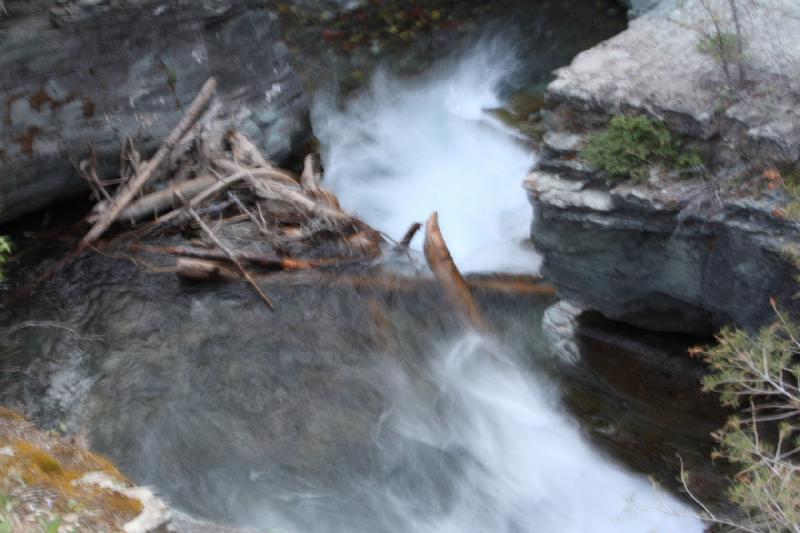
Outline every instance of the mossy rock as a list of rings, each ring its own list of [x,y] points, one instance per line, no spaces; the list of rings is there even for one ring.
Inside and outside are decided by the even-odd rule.
[[[681,175],[697,173],[705,167],[702,157],[696,152],[684,149],[680,140],[675,139],[665,123],[642,116],[628,116],[622,115],[612,118],[606,130],[589,135],[582,156],[592,166],[606,173],[610,179],[630,180],[642,183],[648,181],[653,170]]]
[[[91,531],[116,531],[142,513],[144,507],[142,501],[126,493],[132,485],[109,460],[86,449],[75,439],[37,430],[23,417],[12,410],[0,407],[0,473],[0,493],[9,509],[0,509],[0,524],[4,521],[15,527],[31,522],[58,526],[64,517],[70,517],[72,529]],[[90,482],[87,474],[101,476],[105,483]]]

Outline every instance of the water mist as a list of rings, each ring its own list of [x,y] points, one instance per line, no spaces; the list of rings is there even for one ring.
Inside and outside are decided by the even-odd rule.
[[[333,188],[345,205],[372,225],[399,239],[412,222],[425,220],[435,210],[439,210],[441,226],[457,264],[464,271],[501,271],[532,272],[538,268],[538,256],[520,245],[527,237],[531,208],[521,187],[522,181],[535,162],[533,153],[485,111],[501,104],[496,92],[498,84],[514,70],[517,60],[501,40],[485,40],[458,60],[440,66],[422,79],[401,81],[382,71],[377,74],[369,91],[359,96],[342,111],[336,111],[330,100],[320,99],[314,114],[315,130],[322,143],[327,185]]]

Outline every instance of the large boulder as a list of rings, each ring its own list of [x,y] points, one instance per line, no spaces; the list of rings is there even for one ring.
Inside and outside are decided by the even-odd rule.
[[[527,185],[535,213],[531,238],[544,257],[543,272],[558,287],[559,295],[613,319],[654,331],[712,334],[726,324],[736,324],[753,331],[776,319],[769,298],[774,297],[781,305],[800,312],[797,299],[796,267],[786,256],[797,248],[800,223],[775,216],[773,212],[781,201],[778,193],[765,195],[761,198],[715,198],[713,188],[699,180],[659,186],[621,184],[613,186],[591,180],[577,180],[539,169],[528,178]]]
[[[744,49],[745,87],[739,87],[739,76],[735,63],[729,66],[729,78],[715,55],[700,51],[716,33],[716,25],[700,0],[662,0],[655,8],[632,22],[626,31],[578,55],[570,65],[556,71],[556,79],[547,87],[550,107],[573,117],[572,123],[558,125],[569,128],[585,126],[592,114],[605,116],[623,113],[644,113],[654,115],[666,121],[674,131],[712,143],[719,163],[730,164],[745,161],[766,164],[778,162],[793,163],[800,159],[800,115],[797,104],[800,99],[800,46],[795,36],[800,32],[800,4],[793,0],[776,0],[752,5],[740,15]],[[732,35],[736,31],[729,11],[719,7],[713,12],[724,35]]]
[[[306,140],[309,131],[307,105],[301,85],[289,66],[287,49],[280,40],[277,19],[266,8],[271,3],[260,0],[209,0],[201,2],[177,0],[113,0],[6,1],[7,14],[0,19],[0,180],[1,222],[84,190],[85,186],[71,165],[86,156],[92,147],[111,174],[118,163],[121,140],[132,136],[143,155],[148,157],[174,126],[207,77],[217,76],[221,101],[238,126],[248,132],[273,159],[280,161]]]
[[[800,250],[800,221],[788,215],[790,203],[798,201],[778,188],[770,191],[761,177],[765,169],[795,167],[800,157],[800,115],[797,111],[800,46],[788,36],[800,32],[800,4],[792,0],[775,0],[769,9],[761,4],[751,6],[742,24],[745,37],[747,85],[739,87],[708,54],[701,53],[699,44],[715,28],[699,0],[662,0],[654,9],[632,22],[626,31],[578,56],[570,66],[560,69],[548,89],[542,160],[526,183],[535,212],[531,238],[544,257],[543,272],[558,288],[561,296],[612,319],[650,330],[711,334],[727,323],[755,330],[776,318],[769,298],[774,297],[782,307],[800,313],[795,263],[792,259]],[[688,180],[659,176],[644,184],[609,182],[579,156],[586,135],[605,126],[612,115],[644,114],[664,121],[674,134],[705,155],[712,173],[702,179]],[[779,49],[773,41],[786,41]]]

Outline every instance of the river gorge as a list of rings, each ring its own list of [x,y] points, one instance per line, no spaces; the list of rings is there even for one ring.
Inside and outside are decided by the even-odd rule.
[[[9,97],[5,141],[18,128],[38,128],[29,150],[0,146],[0,166],[6,174],[25,166],[14,183],[0,188],[14,203],[3,231],[16,244],[0,294],[0,402],[55,433],[84,435],[91,449],[107,457],[135,484],[147,486],[171,507],[170,528],[179,531],[269,531],[333,533],[600,531],[704,532],[699,509],[678,477],[686,467],[692,496],[725,513],[728,466],[711,460],[714,432],[728,415],[716,395],[700,393],[705,365],[686,353],[692,346],[710,343],[720,326],[735,323],[755,330],[765,323],[771,295],[792,307],[795,268],[785,261],[784,247],[796,241],[798,222],[772,217],[780,193],[729,200],[717,212],[686,211],[697,191],[689,180],[652,190],[599,181],[578,154],[587,134],[620,107],[652,110],[655,105],[633,81],[637,53],[618,59],[642,27],[662,24],[658,11],[628,23],[628,7],[611,1],[507,2],[219,2],[202,26],[207,45],[241,53],[237,34],[261,39],[238,74],[219,84],[224,104],[271,159],[297,169],[303,150],[319,150],[326,185],[343,205],[394,243],[410,226],[436,212],[453,259],[469,283],[492,334],[466,326],[426,266],[421,238],[406,248],[388,245],[379,259],[341,269],[275,273],[259,281],[277,308],[273,311],[243,282],[196,283],[177,278],[165,263],[111,244],[64,261],[86,230],[79,222],[91,207],[80,183],[58,184],[68,169],[59,153],[113,131],[132,131],[142,117],[158,125],[141,141],[142,152],[155,148],[192,98],[206,60],[217,77],[238,67],[223,53],[173,46],[156,61],[143,55],[113,89],[100,72],[97,93],[142,91],[136,120],[117,99],[94,96],[73,73],[54,74],[38,107]],[[61,1],[50,18],[90,29],[103,18],[124,21],[126,6]],[[700,150],[717,151],[732,130],[708,134],[704,115],[685,107],[662,114],[693,136]],[[57,86],[80,92],[110,119],[102,126],[67,111],[73,100],[48,93]],[[739,133],[754,159],[776,153],[768,131],[760,137]],[[74,196],[69,202],[17,208],[31,190],[48,197]],[[96,143],[101,168],[114,166],[119,146]],[[193,6],[176,16],[188,25],[163,40],[189,39]],[[506,290],[494,280],[533,280],[534,291]],[[0,20],[0,33],[22,41],[10,2],[11,23]],[[147,89],[167,69],[172,89]],[[60,176],[26,189],[33,172]],[[31,25],[38,14],[19,9],[17,19]],[[64,131],[29,125],[57,121]],[[19,92],[4,79],[0,96]],[[159,17],[172,11],[144,2]]]

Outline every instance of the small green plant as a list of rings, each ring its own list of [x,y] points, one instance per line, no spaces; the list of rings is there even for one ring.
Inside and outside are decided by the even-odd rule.
[[[784,178],[784,188],[789,196],[790,200],[785,209],[785,213],[788,218],[795,220],[800,220],[800,171],[796,171],[789,174]]]
[[[0,533],[13,533],[14,528],[10,516],[13,509],[13,502],[11,498],[0,493]]]
[[[739,414],[730,418],[724,427],[713,434],[719,445],[713,457],[727,460],[742,468],[732,481],[729,493],[730,499],[742,509],[745,518],[735,521],[718,518],[703,506],[707,519],[732,530],[767,532],[800,531],[800,393],[800,328],[779,311],[773,302],[778,320],[755,335],[736,329],[726,328],[717,337],[718,345],[706,350],[696,350],[710,366],[712,373],[704,379],[703,389],[720,393],[722,404],[739,409]]]
[[[650,175],[651,169],[674,170],[682,174],[696,171],[704,166],[701,156],[693,151],[682,151],[679,141],[674,140],[665,123],[642,116],[623,116],[613,117],[606,130],[589,136],[582,155],[593,166],[606,172],[610,179],[630,179],[636,182],[646,182]]]
[[[725,0],[720,3],[709,0],[699,0],[708,17],[712,30],[701,31],[701,37],[697,45],[698,51],[709,56],[720,66],[729,85],[733,87],[744,87],[747,77],[746,56],[745,51],[746,45],[742,23],[742,16],[739,0]],[[734,66],[738,76],[734,77]]]
[[[38,520],[43,533],[58,533],[59,529],[61,525],[62,521],[61,517],[57,517],[48,520],[42,519]]]
[[[704,37],[698,43],[697,47],[700,52],[711,57],[717,62],[721,64],[728,64],[738,61],[738,40],[735,33],[727,32],[721,32]]]
[[[12,248],[11,241],[5,236],[0,236],[0,282],[3,278],[3,266],[12,252]]]

